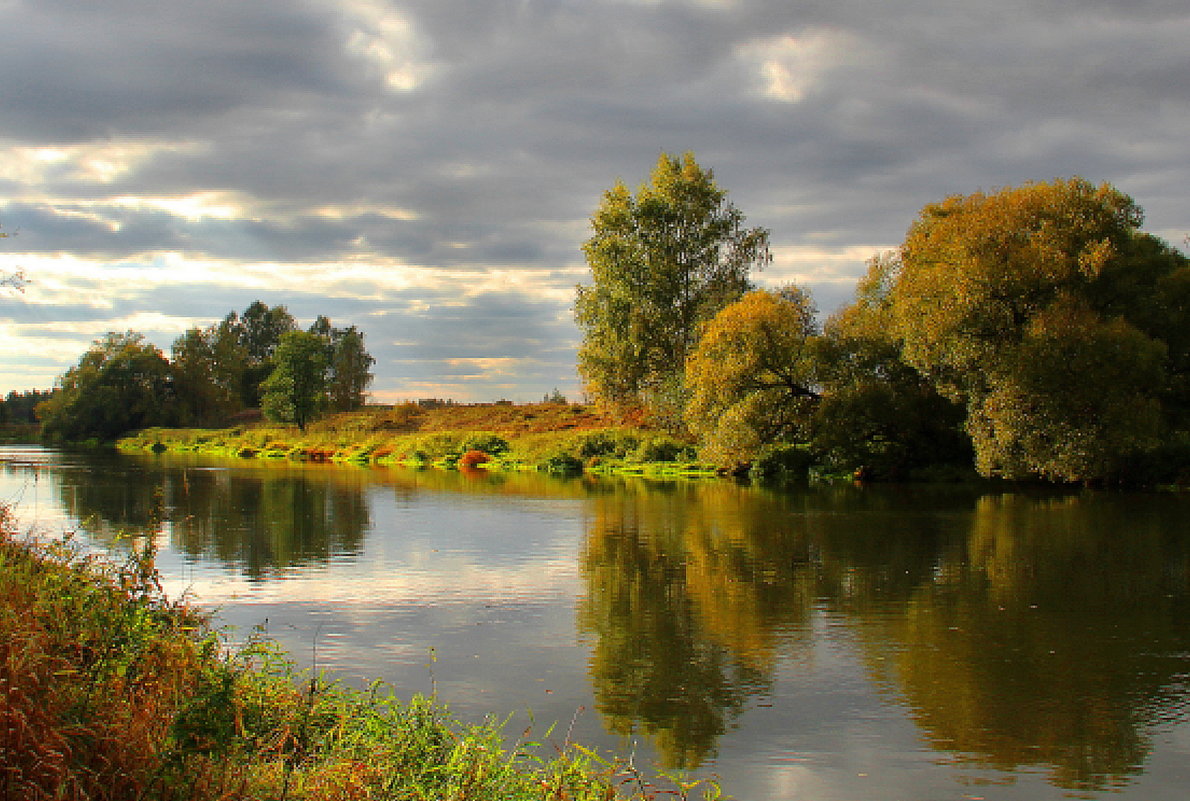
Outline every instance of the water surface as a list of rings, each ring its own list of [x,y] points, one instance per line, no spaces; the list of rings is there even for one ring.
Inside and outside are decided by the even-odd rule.
[[[720,481],[678,482],[386,469],[165,457],[66,454],[37,448],[0,448],[0,501],[14,505],[23,524],[50,536],[71,530],[85,545],[119,552],[139,537],[154,537],[167,587],[213,609],[235,639],[263,627],[299,659],[359,684],[381,677],[403,694],[437,691],[464,719],[516,713],[509,727],[562,741],[567,735],[645,763],[721,777],[724,788],[741,800],[1185,798],[1190,772],[1190,497],[1152,494],[983,491],[957,487],[828,487],[776,492]]]

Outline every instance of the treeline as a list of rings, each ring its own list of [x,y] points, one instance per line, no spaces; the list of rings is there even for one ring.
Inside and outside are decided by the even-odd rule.
[[[883,479],[910,478],[941,466],[974,467],[984,476],[1069,482],[1125,481],[1145,483],[1190,480],[1190,259],[1141,228],[1142,210],[1114,187],[1072,178],[950,198],[922,209],[900,248],[873,258],[852,302],[819,325],[812,298],[801,288],[756,289],[749,274],[770,263],[767,230],[744,227],[742,216],[707,171],[688,155],[662,155],[649,181],[634,194],[621,183],[606,192],[592,219],[593,236],[583,245],[593,282],[578,289],[575,311],[583,336],[578,366],[588,392],[608,408],[640,413],[697,437],[705,457],[727,466],[803,469],[811,465]]]
[[[189,329],[173,343],[170,359],[138,332],[110,333],[100,339],[60,378],[50,396],[35,406],[44,437],[61,441],[112,440],[126,432],[150,426],[206,426],[223,424],[230,416],[247,409],[261,408],[271,419],[303,425],[324,410],[349,411],[363,406],[374,360],[365,348],[364,335],[354,326],[336,329],[324,315],[303,331],[284,306],[271,307],[257,300],[240,314],[233,311],[217,324]]]
[[[51,397],[53,390],[31,390],[20,392],[14,390],[9,392],[0,402],[0,424],[20,425],[37,424],[36,407],[41,403]]]

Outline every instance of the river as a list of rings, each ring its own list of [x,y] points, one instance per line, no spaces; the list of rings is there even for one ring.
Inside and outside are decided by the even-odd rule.
[[[813,487],[774,492],[719,480],[668,482],[353,467],[239,460],[72,453],[12,445],[0,448],[0,501],[13,507],[22,525],[46,537],[69,532],[86,547],[120,552],[146,536],[156,540],[165,588],[212,610],[232,641],[266,630],[300,661],[358,685],[382,678],[401,695],[436,692],[463,719],[511,715],[509,733],[559,743],[568,736],[637,763],[719,778],[725,791],[742,801],[1122,798],[1183,801],[1190,787],[1190,495],[927,486]]]

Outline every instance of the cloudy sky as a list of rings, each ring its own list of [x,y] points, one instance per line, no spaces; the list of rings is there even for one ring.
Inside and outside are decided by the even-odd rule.
[[[848,298],[868,256],[898,243],[921,205],[951,195],[1070,175],[1114,183],[1147,210],[1146,229],[1180,245],[1190,230],[1190,8],[1184,0],[863,0],[103,0],[0,0],[0,228],[0,271],[23,270],[32,282],[22,294],[0,288],[0,391],[45,388],[106,330],[138,329],[166,350],[184,328],[210,323],[257,300],[284,305],[304,324],[320,313],[362,329],[376,358],[375,399],[536,400],[556,387],[575,398],[573,288],[587,276],[580,248],[601,193],[618,179],[636,187],[663,152],[693,151],[747,217],[771,231],[776,261],[759,283],[800,282],[827,312]]]

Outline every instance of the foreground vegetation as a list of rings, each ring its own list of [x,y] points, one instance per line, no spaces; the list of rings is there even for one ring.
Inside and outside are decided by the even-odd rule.
[[[230,654],[203,614],[162,597],[149,550],[135,550],[123,564],[81,555],[69,542],[37,543],[17,537],[7,516],[0,520],[0,791],[0,798],[120,800],[133,799],[311,799],[407,799],[411,801],[551,799],[588,800],[719,797],[712,785],[664,780],[662,788],[627,765],[606,761],[590,750],[568,742],[553,747],[522,740],[509,744],[494,720],[472,725],[457,721],[438,699],[419,696],[403,702],[379,684],[362,693],[318,675],[298,671],[269,641],[258,639]]]

